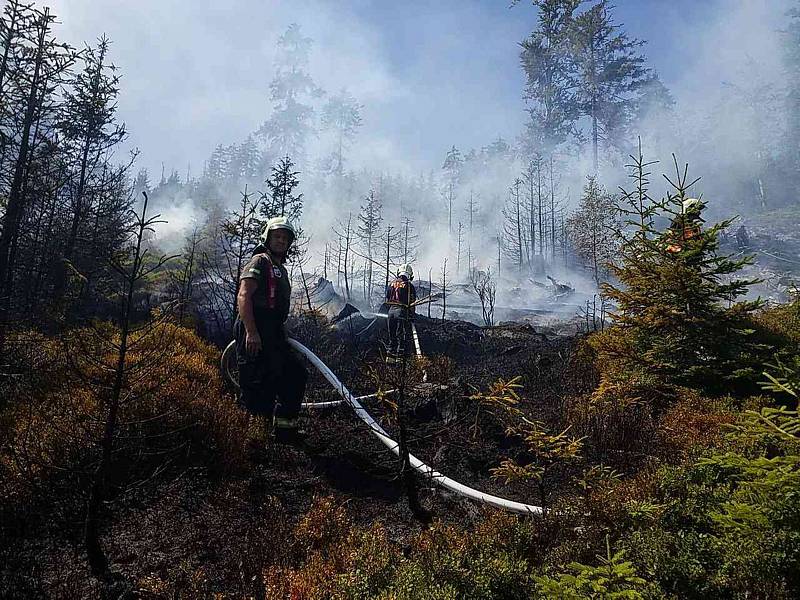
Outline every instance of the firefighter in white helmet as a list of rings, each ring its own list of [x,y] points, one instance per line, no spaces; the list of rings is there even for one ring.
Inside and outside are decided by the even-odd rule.
[[[389,308],[387,321],[389,336],[388,361],[393,361],[400,357],[405,350],[411,337],[410,322],[415,312],[416,290],[412,283],[413,277],[413,270],[411,264],[404,264],[398,269],[396,277],[389,285],[386,292],[386,302]]]
[[[693,198],[687,198],[681,202],[681,212],[674,217],[667,232],[666,241],[667,241],[666,250],[672,254],[679,254],[685,250],[689,241],[699,237],[703,220],[701,215],[702,211],[705,207],[705,203],[699,199]]]
[[[234,326],[240,387],[240,402],[252,414],[265,416],[267,426],[274,414],[274,428],[276,440],[291,443],[302,441],[298,426],[298,416],[308,377],[307,371],[297,355],[290,351],[285,325],[289,312],[291,289],[288,273],[284,265],[288,252],[297,235],[294,227],[285,216],[270,218],[261,236],[261,243],[254,249],[252,257],[242,271],[237,298],[238,317]]]

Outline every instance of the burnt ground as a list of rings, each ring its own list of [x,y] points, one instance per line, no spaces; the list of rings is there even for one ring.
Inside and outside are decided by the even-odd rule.
[[[249,442],[247,466],[233,473],[220,470],[213,455],[169,471],[112,501],[103,540],[115,568],[133,587],[133,597],[161,597],[134,591],[138,588],[176,590],[201,573],[211,590],[234,592],[248,590],[250,578],[263,564],[288,560],[284,540],[317,496],[332,496],[345,504],[358,523],[382,522],[397,542],[422,528],[409,509],[398,475],[398,462],[346,406],[305,413],[304,420],[309,436],[306,450],[276,445],[266,447],[256,432]],[[426,362],[427,382],[419,365],[409,360],[406,395],[402,412],[409,424],[411,452],[441,472],[479,490],[538,505],[537,490],[522,485],[508,486],[491,478],[490,470],[508,456],[518,456],[522,450],[518,440],[506,436],[501,420],[469,396],[500,378],[522,377],[521,408],[526,414],[555,428],[562,425],[564,398],[593,387],[593,376],[574,360],[576,339],[517,323],[487,329],[468,323],[431,321],[420,316],[417,325]],[[6,562],[0,589],[22,597],[95,597],[100,589],[88,579],[80,538],[81,500],[55,513],[44,498],[40,521],[19,528],[0,558]],[[361,336],[353,336],[347,327],[330,334],[303,323],[295,327],[295,336],[317,352],[356,395],[397,387],[403,366],[386,366],[381,355],[385,324],[381,322]],[[434,518],[467,526],[483,516],[483,508],[418,478],[422,502]],[[379,399],[366,400],[369,411],[396,438],[396,412]],[[318,373],[312,372],[307,398],[316,402],[338,398]]]

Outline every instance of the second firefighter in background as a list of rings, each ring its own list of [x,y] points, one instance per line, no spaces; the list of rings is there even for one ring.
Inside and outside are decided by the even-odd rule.
[[[415,312],[416,290],[412,283],[413,277],[413,270],[410,264],[404,264],[400,268],[395,279],[389,285],[386,292],[386,302],[388,306],[388,320],[389,346],[388,351],[390,357],[400,356],[406,351],[411,339],[411,320]]]

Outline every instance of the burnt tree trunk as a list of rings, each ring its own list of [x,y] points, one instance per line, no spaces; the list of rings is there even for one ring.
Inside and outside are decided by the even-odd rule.
[[[38,102],[38,93],[45,57],[45,50],[50,22],[49,9],[45,8],[39,20],[36,54],[34,61],[34,69],[27,98],[19,150],[15,164],[14,173],[6,207],[2,230],[0,234],[0,348],[3,344],[10,305],[10,291],[6,285],[11,279],[10,274],[13,267],[12,256],[13,246],[18,234],[19,227],[25,206],[24,183],[24,177],[27,170],[31,138],[31,130],[34,124]]]

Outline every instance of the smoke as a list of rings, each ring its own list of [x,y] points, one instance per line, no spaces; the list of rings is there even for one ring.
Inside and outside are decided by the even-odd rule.
[[[675,31],[672,37],[676,52],[674,72],[667,84],[676,99],[676,107],[673,115],[653,113],[646,122],[641,133],[646,154],[661,161],[660,169],[674,174],[670,153],[676,153],[680,163],[688,162],[693,173],[704,178],[696,187],[695,196],[703,192],[713,213],[721,218],[736,212],[751,212],[760,206],[758,179],[763,177],[758,163],[776,155],[779,150],[780,136],[785,127],[787,108],[782,100],[785,76],[783,27],[792,2],[779,0],[756,0],[748,2],[724,3],[705,20]],[[773,189],[772,194],[786,194],[785,190]],[[661,183],[660,188],[666,190],[666,183]]]
[[[202,212],[195,204],[192,198],[179,198],[176,203],[168,203],[159,207],[154,207],[154,214],[160,214],[159,222],[155,227],[159,249],[170,254],[181,253],[186,236],[192,229],[202,223],[204,216]]]
[[[298,23],[314,42],[309,70],[316,83],[331,94],[345,87],[364,105],[364,126],[353,154],[353,162],[374,169],[418,171],[437,164],[447,142],[478,147],[496,134],[513,137],[525,119],[516,101],[524,79],[517,66],[516,46],[529,26],[511,17],[504,7],[486,7],[477,2],[437,7],[368,6],[366,2],[336,3],[317,0],[301,3],[231,1],[223,5],[207,0],[143,0],[132,4],[123,0],[106,0],[101,11],[91,0],[51,0],[47,3],[60,18],[59,35],[79,47],[105,33],[113,40],[111,56],[123,75],[118,114],[129,124],[131,146],[142,149],[140,166],[157,173],[163,163],[184,173],[188,162],[196,176],[215,146],[240,142],[269,116],[269,83],[274,73],[277,39],[291,23]],[[497,71],[497,61],[506,58],[505,70]],[[479,47],[478,40],[490,40],[488,47]]]
[[[467,281],[467,265],[457,271],[455,230],[459,221],[466,224],[466,201],[471,191],[479,200],[479,216],[467,241],[475,267],[495,269],[507,191],[526,166],[523,157],[496,161],[476,175],[465,175],[458,187],[451,225],[443,191],[442,162],[449,147],[479,152],[501,136],[513,146],[526,121],[518,43],[535,27],[535,9],[522,4],[508,11],[503,3],[464,2],[419,4],[311,1],[306,3],[250,2],[213,3],[178,0],[107,1],[102,12],[90,0],[57,0],[50,3],[60,18],[64,38],[76,45],[106,32],[113,41],[112,55],[123,74],[118,113],[131,130],[130,146],[142,149],[140,165],[157,174],[163,164],[198,177],[215,146],[240,143],[270,116],[268,93],[274,70],[277,38],[295,21],[314,42],[308,70],[315,82],[330,94],[346,88],[363,106],[363,124],[347,153],[348,185],[337,187],[319,173],[321,162],[331,151],[334,140],[323,132],[311,139],[301,179],[305,201],[304,228],[311,236],[312,267],[320,261],[325,245],[335,242],[332,225],[356,214],[371,188],[382,198],[385,222],[399,228],[405,215],[413,219],[418,237],[417,272],[440,280],[445,257],[450,280]],[[787,115],[780,99],[784,71],[781,29],[785,14],[795,3],[785,0],[666,3],[619,1],[613,13],[629,35],[651,42],[642,49],[677,102],[673,112],[651,109],[639,130],[646,158],[662,161],[653,167],[652,195],[660,195],[669,188],[659,173],[672,171],[671,152],[704,179],[692,191],[705,197],[714,216],[724,217],[754,208],[760,200],[756,154],[773,153]],[[575,206],[592,165],[587,151],[564,155],[557,166],[559,203],[567,212]],[[203,213],[189,198],[175,200],[163,213],[170,223],[159,230],[163,240],[174,240]],[[624,155],[605,155],[598,178],[609,191],[627,184]],[[498,300],[510,304],[511,289],[528,287],[529,295],[522,303],[544,301],[531,283],[511,277],[502,258]],[[588,297],[595,291],[590,278],[575,272],[552,272],[560,280],[570,281]],[[238,201],[241,190],[236,185],[220,194],[230,208]],[[768,194],[788,193],[773,185]]]

